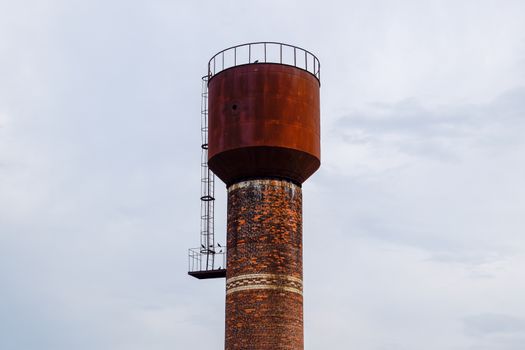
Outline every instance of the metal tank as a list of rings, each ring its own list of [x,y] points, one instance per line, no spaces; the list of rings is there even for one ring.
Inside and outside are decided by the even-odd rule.
[[[320,132],[319,79],[309,72],[293,66],[271,63],[257,63],[228,68],[209,79],[209,165],[213,172],[228,185],[243,179],[269,177],[288,179],[296,183],[301,184],[320,167]]]

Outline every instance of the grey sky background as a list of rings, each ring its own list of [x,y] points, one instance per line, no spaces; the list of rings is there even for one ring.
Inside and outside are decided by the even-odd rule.
[[[224,280],[198,281],[186,276],[187,248],[199,245],[200,79],[212,54],[224,48],[249,41],[280,41],[304,47],[320,57],[322,72],[322,169],[304,185],[305,349],[420,350],[522,350],[525,343],[525,162],[525,1],[474,1],[197,1],[0,1],[0,350],[123,349],[222,349],[224,326]],[[219,183],[216,228],[221,243],[225,239],[225,188]]]

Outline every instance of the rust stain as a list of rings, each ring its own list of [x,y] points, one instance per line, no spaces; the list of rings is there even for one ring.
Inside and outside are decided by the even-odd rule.
[[[267,177],[285,178],[301,184],[320,167],[320,122],[319,83],[317,79],[306,71],[290,66],[275,64],[249,64],[228,69],[211,78],[209,84],[209,167],[228,185],[244,179]]]

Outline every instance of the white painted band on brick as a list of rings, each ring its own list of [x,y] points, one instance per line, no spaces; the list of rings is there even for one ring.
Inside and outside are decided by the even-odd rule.
[[[297,288],[282,286],[274,285],[247,285],[245,286],[241,286],[232,288],[226,291],[226,295],[228,295],[235,292],[247,290],[279,290],[296,293],[302,296],[303,294],[302,290],[301,290]]]
[[[265,289],[288,291],[302,295],[303,284],[301,279],[293,276],[278,274],[246,274],[237,276],[227,279],[226,284],[226,295],[234,292],[246,290]]]
[[[243,181],[233,184],[227,188],[228,192],[238,189],[242,188],[262,186],[267,186],[271,185],[281,187],[287,187],[294,190],[301,187],[287,180],[267,179],[255,179],[253,180],[247,180]]]
[[[247,279],[263,278],[278,279],[287,280],[300,283],[302,284],[302,279],[293,276],[280,274],[279,274],[257,273],[259,274],[244,274],[229,278],[226,282],[227,284],[233,282],[240,280]]]

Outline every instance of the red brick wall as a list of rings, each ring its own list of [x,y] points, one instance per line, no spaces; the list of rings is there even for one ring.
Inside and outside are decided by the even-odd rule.
[[[288,181],[280,180],[250,180],[231,185],[228,190],[227,265],[226,296],[226,350],[243,349],[257,349],[294,350],[303,349],[303,308],[302,285],[302,193],[300,187]]]

